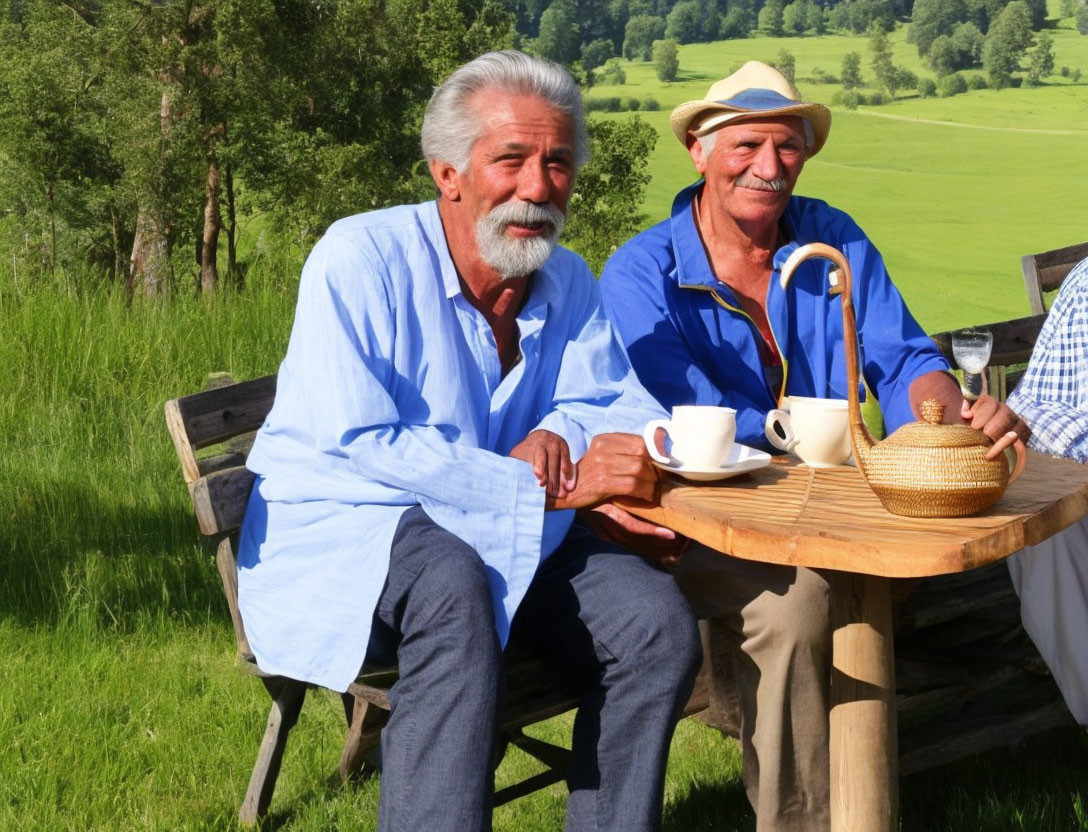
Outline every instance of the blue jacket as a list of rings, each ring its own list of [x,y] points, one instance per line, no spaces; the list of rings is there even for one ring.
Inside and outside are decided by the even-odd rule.
[[[793,196],[782,219],[789,242],[777,250],[765,308],[783,364],[783,387],[773,390],[762,368],[759,350],[761,336],[729,287],[715,278],[694,221],[691,204],[702,182],[681,191],[674,200],[671,217],[635,237],[609,258],[600,280],[604,305],[643,385],[667,408],[680,404],[712,404],[737,408],[737,442],[773,451],[763,434],[764,415],[786,395],[846,398],[841,299],[827,295],[830,263],[819,258],[803,262],[784,291],[777,279],[783,262],[799,245],[821,241],[841,250],[850,262],[863,380],[878,399],[888,432],[914,419],[908,397],[909,383],[929,371],[947,370],[949,365],[913,318],[888,275],[879,252],[849,216],[819,200]]]

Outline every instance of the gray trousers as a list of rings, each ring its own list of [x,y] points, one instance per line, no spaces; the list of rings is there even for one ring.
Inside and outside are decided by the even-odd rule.
[[[698,632],[691,610],[669,574],[576,526],[561,547],[542,565],[514,619],[512,637],[529,641],[569,663],[585,690],[575,720],[566,831],[648,832],[660,828],[666,758],[675,725],[690,693],[702,656]],[[476,552],[414,508],[405,513],[392,545],[389,578],[376,610],[368,661],[397,661],[401,676],[390,692],[391,717],[382,737],[383,764],[379,816],[380,832],[474,832],[491,829],[492,756],[501,704],[501,660],[485,572]]]
[[[830,599],[827,578],[818,571],[753,562],[726,556],[693,542],[673,573],[699,618],[709,618],[707,631],[711,676],[711,694],[725,711],[739,710],[744,782],[748,798],[757,815],[757,832],[818,832],[829,829],[830,773],[829,769]]]

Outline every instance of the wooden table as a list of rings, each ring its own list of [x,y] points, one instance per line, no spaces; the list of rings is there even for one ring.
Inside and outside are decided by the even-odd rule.
[[[930,576],[964,571],[999,560],[1028,544],[1036,544],[1088,515],[1088,467],[1030,452],[1026,471],[993,508],[976,518],[922,519],[898,517],[885,510],[854,467],[815,469],[778,458],[769,466],[742,477],[713,484],[688,484],[676,478],[664,483],[659,507],[623,504],[628,510],[737,558],[831,570],[832,663],[830,733],[832,832],[890,832],[897,827],[898,801],[894,662],[889,578]]]

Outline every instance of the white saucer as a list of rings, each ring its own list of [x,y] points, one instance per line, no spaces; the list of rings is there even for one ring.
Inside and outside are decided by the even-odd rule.
[[[655,465],[661,469],[675,474],[688,480],[702,482],[724,480],[768,465],[771,460],[771,454],[735,442],[725,464],[720,467],[709,469],[697,469],[679,465],[664,464],[654,461]]]

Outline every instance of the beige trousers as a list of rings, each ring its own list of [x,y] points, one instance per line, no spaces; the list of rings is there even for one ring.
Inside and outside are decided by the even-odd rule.
[[[829,829],[829,698],[830,664],[829,589],[826,577],[817,571],[741,560],[721,554],[694,542],[673,572],[698,617],[711,619],[704,629],[711,659],[711,707],[739,710],[739,731],[743,754],[743,777],[747,795],[757,815],[757,832],[820,832]]]

